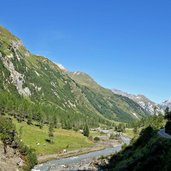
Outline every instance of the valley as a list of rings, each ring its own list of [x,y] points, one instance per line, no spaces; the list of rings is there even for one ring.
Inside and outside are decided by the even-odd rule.
[[[105,168],[115,167],[109,162],[115,160],[115,156],[120,155],[116,160],[120,163],[120,158],[124,158],[124,150],[129,148],[136,153],[139,159],[144,156],[138,156],[142,146],[139,139],[154,141],[159,140],[155,133],[166,125],[169,132],[170,115],[169,111],[166,107],[170,105],[169,101],[159,105],[151,101],[143,95],[133,95],[115,89],[111,90],[103,87],[96,82],[92,77],[85,73],[80,71],[74,72],[69,71],[62,66],[53,62],[47,58],[42,56],[32,54],[24,45],[21,40],[10,32],[0,25],[0,120],[0,129],[1,155],[3,152],[5,157],[0,159],[0,163],[3,163],[3,167],[0,171],[7,171],[7,163],[3,162],[8,160],[15,165],[15,169],[30,171],[30,169],[43,171],[48,170],[87,170],[103,168],[102,162]],[[129,160],[135,164],[133,159],[128,155]],[[144,147],[146,154],[151,153]],[[23,161],[20,166],[18,160]],[[133,149],[136,144],[138,149]],[[163,141],[164,144],[168,142]],[[143,136],[144,132],[146,137]],[[152,136],[151,140],[149,136]],[[116,167],[120,168],[120,165]]]
[[[33,119],[36,117],[40,120],[44,120],[44,122],[50,122],[51,119],[56,117],[56,119],[62,126],[71,128],[76,126],[80,128],[84,125],[84,120],[91,126],[98,127],[99,124],[106,124],[111,125],[112,121],[121,122],[131,122],[132,120],[136,120],[149,115],[142,107],[132,100],[126,97],[115,94],[110,90],[102,87],[95,82],[91,77],[86,74],[78,72],[77,74],[72,73],[62,69],[56,64],[44,57],[35,55],[28,51],[24,46],[20,39],[15,36],[3,27],[0,27],[0,70],[1,79],[0,84],[2,94],[5,93],[12,98],[16,100],[20,99],[20,102],[23,98],[27,104],[26,117],[28,117],[29,109],[31,110],[35,106],[37,107],[36,112],[41,114],[30,114]],[[93,122],[96,117],[97,123]]]
[[[45,125],[42,129],[39,128],[36,123],[29,126],[26,122],[21,122],[20,124],[17,120],[13,119],[13,122],[16,127],[16,129],[22,142],[32,149],[35,149],[36,155],[37,153],[38,162],[41,163],[51,159],[56,158],[66,157],[78,155],[90,152],[102,150],[108,148],[110,148],[119,144],[123,141],[122,140],[119,136],[119,133],[117,132],[113,129],[108,130],[106,129],[104,130],[100,128],[90,130],[89,137],[87,137],[82,134],[82,130],[75,131],[73,130],[68,130],[59,128],[54,130],[53,144],[46,141],[48,138],[48,126]]]

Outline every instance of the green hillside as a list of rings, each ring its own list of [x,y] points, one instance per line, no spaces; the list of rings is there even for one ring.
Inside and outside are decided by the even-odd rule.
[[[33,119],[39,121],[40,123],[49,123],[55,120],[58,125],[68,129],[75,128],[80,129],[86,122],[92,127],[96,127],[102,124],[112,124],[110,120],[114,121],[131,122],[132,120],[136,120],[142,117],[146,116],[146,112],[137,104],[131,100],[127,98],[115,95],[110,91],[100,86],[86,74],[82,81],[77,81],[83,78],[81,77],[78,79],[62,70],[55,64],[48,59],[43,57],[34,55],[26,49],[20,39],[13,35],[3,27],[0,27],[0,91],[1,95],[0,99],[1,103],[1,113],[9,113],[19,119]]]
[[[93,80],[90,76],[86,74],[81,72],[77,72],[73,73],[69,72],[69,76],[79,84],[81,85],[81,88],[83,92],[87,98],[97,111],[103,115],[105,117],[111,120],[114,120],[124,122],[130,122],[136,119],[140,119],[148,115],[148,113],[141,107],[135,102],[130,99],[126,97],[114,94],[111,90],[103,88]]]
[[[121,152],[113,156],[110,160],[108,165],[102,167],[102,170],[107,171],[137,171],[145,171],[143,170],[152,171],[167,171],[171,170],[171,140],[163,138],[158,135],[157,130],[154,130],[152,127],[148,127],[142,131],[139,138],[129,146],[127,147]]]

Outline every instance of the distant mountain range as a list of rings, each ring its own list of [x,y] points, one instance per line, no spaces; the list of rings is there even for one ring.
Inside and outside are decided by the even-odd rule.
[[[68,118],[78,118],[73,120],[73,122],[86,122],[101,122],[103,123],[111,121],[130,122],[147,116],[152,113],[155,104],[143,96],[136,96],[120,93],[115,90],[112,91],[99,85],[88,74],[81,72],[68,72],[61,64],[57,64],[44,57],[35,55],[28,51],[23,44],[20,39],[15,36],[3,27],[0,27],[0,93],[7,92],[17,98],[20,96],[24,99],[26,99],[32,103],[37,103],[45,106],[53,106],[57,111],[56,115],[58,115],[61,121],[65,115]],[[51,116],[50,111],[46,111],[47,117]]]
[[[157,115],[157,113],[161,113],[163,114],[165,107],[169,105],[169,103],[171,107],[171,102],[167,101],[161,104],[157,104],[149,99],[143,95],[135,95],[124,92],[120,90],[114,89],[112,89],[113,93],[124,96],[125,97],[127,97],[138,103],[142,108],[152,115],[156,113]]]
[[[168,107],[171,109],[171,100],[169,100],[171,99],[167,100],[160,104],[160,105],[164,110],[167,106]]]

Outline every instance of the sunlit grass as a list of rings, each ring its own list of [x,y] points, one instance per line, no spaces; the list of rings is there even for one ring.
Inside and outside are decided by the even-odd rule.
[[[126,128],[124,134],[125,134],[129,137],[132,138],[136,135],[135,134],[132,128]]]
[[[70,150],[79,149],[90,146],[93,144],[88,138],[83,136],[81,133],[70,130],[56,129],[54,129],[54,135],[53,144],[46,142],[46,140],[48,137],[48,127],[46,126],[43,127],[43,129],[40,129],[39,127],[32,125],[31,126],[26,124],[25,122],[19,123],[15,120],[14,119],[14,123],[16,126],[17,131],[19,132],[19,131],[22,126],[22,131],[21,138],[24,143],[30,147],[36,150],[36,153],[39,155],[51,154],[59,152],[63,150],[64,149]]]

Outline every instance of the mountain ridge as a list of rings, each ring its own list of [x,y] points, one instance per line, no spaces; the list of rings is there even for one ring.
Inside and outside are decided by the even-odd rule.
[[[66,124],[64,118],[68,118],[73,121],[68,124],[76,125],[77,120],[81,124],[85,123],[85,119],[93,124],[109,122],[109,120],[113,121],[130,122],[134,120],[139,119],[148,115],[137,103],[129,99],[112,93],[112,91],[104,88],[99,85],[87,74],[81,72],[73,74],[73,73],[67,71],[62,65],[54,63],[47,58],[33,54],[26,49],[20,39],[15,36],[4,28],[0,26],[0,77],[2,78],[0,81],[0,92],[2,93],[7,92],[16,96],[20,96],[26,99],[31,103],[43,105],[54,109],[50,111],[55,117],[58,116],[58,120],[64,124]],[[52,114],[47,110],[46,118],[49,118]],[[96,117],[97,123],[93,123]]]
[[[116,89],[112,89],[112,92],[116,94],[120,94],[119,95],[127,97],[138,103],[139,105],[152,115],[158,113],[162,113],[162,115],[164,111],[163,110],[161,107],[161,105],[154,102],[149,99],[144,95],[140,94],[136,95],[124,92],[120,90]]]
[[[111,106],[112,106],[111,101],[115,101],[115,104],[118,106],[120,106],[119,101],[119,99],[123,99],[126,103],[128,100],[129,99],[125,97],[121,97],[120,95],[115,94],[109,89],[107,89],[103,87],[97,83],[96,83],[92,77],[87,74],[83,72],[78,72],[79,71],[75,72],[68,72],[68,73],[72,79],[73,79],[78,83],[82,85],[84,90],[88,90],[87,94],[88,93],[91,91],[96,92],[96,96],[98,94],[99,97],[97,97],[103,101],[107,102],[108,104],[109,105],[108,108],[110,108],[109,106]],[[135,111],[132,111],[131,113],[132,117],[136,117],[134,118],[139,119],[142,117],[139,118]],[[123,108],[127,108],[128,111],[127,105],[137,105],[135,104],[123,104],[125,105],[121,107]],[[106,106],[105,110],[107,110],[109,114],[112,111],[108,111]],[[100,105],[99,103],[101,103],[100,101],[96,101],[96,103]],[[140,106],[139,110],[140,110],[144,111],[143,110]],[[114,105],[113,107],[115,108]],[[95,96],[92,98],[94,98]]]
[[[166,107],[169,107],[171,110],[171,99],[169,99],[164,101],[160,104],[161,108],[163,108],[165,111]]]

